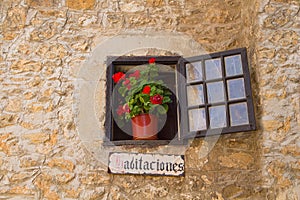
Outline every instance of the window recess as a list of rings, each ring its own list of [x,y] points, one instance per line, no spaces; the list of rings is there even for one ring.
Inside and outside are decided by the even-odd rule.
[[[246,48],[242,48],[220,52],[187,58],[176,56],[150,56],[142,57],[138,56],[122,57],[109,57],[107,61],[107,86],[106,93],[107,97],[106,106],[106,144],[121,145],[131,144],[136,145],[166,145],[170,143],[175,144],[183,144],[186,139],[211,135],[250,131],[256,128],[249,72],[247,59]],[[112,114],[112,100],[113,90],[115,86],[111,78],[113,74],[120,71],[125,73],[131,69],[140,65],[147,64],[149,59],[153,57],[156,58],[156,63],[166,65],[172,70],[164,74],[172,91],[172,102],[169,108],[165,125],[158,134],[158,140],[132,140],[132,136],[123,131],[118,126],[115,121]],[[129,130],[131,125],[127,124]]]

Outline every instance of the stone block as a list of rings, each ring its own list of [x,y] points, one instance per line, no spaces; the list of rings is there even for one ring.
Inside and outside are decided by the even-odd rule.
[[[48,162],[48,166],[51,167],[56,167],[62,170],[66,170],[72,172],[74,170],[75,166],[73,162],[72,161],[61,158],[54,158]]]
[[[299,1],[297,0],[273,0],[270,2],[280,3],[289,4],[293,3],[291,4],[296,4],[297,6],[297,2],[299,5]]]
[[[65,173],[63,174],[59,174],[55,175],[55,178],[56,180],[60,185],[69,183],[71,181],[75,178],[75,174],[71,173]]]
[[[250,154],[246,153],[239,152],[241,153],[234,153],[228,156],[221,156],[217,159],[220,161],[220,165],[226,167],[230,168],[243,169],[249,169],[254,162],[254,158]]]
[[[283,153],[285,155],[289,155],[295,157],[300,157],[300,150],[299,146],[295,145],[287,145],[289,146],[285,146],[281,149],[281,153]]]
[[[81,175],[80,181],[82,184],[95,186],[97,185],[101,185],[110,183],[110,177],[107,173],[99,172],[91,172],[84,175]]]
[[[65,194],[66,199],[67,198],[74,199],[79,199],[79,197],[81,190],[72,188],[73,189],[66,189],[64,190]]]
[[[22,29],[23,27],[24,29],[26,18],[27,10],[24,6],[23,9],[21,6],[20,8],[14,7],[16,8],[12,8],[7,11],[7,15],[5,19],[4,20],[2,27],[4,30],[11,31],[17,31]]]
[[[37,168],[41,165],[43,164],[44,158],[44,157],[39,154],[35,154],[34,156],[33,154],[29,156],[25,156],[20,159],[20,167],[23,168]]]
[[[17,122],[16,121],[17,117],[15,115],[5,114],[1,114],[0,117],[0,128],[2,128],[13,125]]]
[[[24,96],[25,100],[29,100],[34,98],[34,96],[35,98],[37,94],[32,92],[28,92],[24,93]]]
[[[143,3],[142,1],[134,1],[132,2],[120,5],[120,7],[121,11],[126,12],[134,13],[136,12],[140,12],[145,10],[145,6],[144,8]]]
[[[27,0],[26,4],[27,3],[30,7],[51,7],[58,6],[58,0]]]
[[[20,123],[20,127],[21,126],[26,129],[33,130],[35,127],[33,124],[28,122],[23,121]]]
[[[5,107],[5,111],[10,112],[16,113],[22,111],[22,103],[20,99],[10,99],[7,106]]]
[[[16,173],[11,176],[10,178],[10,182],[15,183],[21,183],[28,179],[32,176],[32,173],[30,172],[19,172],[21,173]]]
[[[10,150],[10,147],[7,142],[8,138],[12,137],[11,136],[11,134],[9,133],[5,134],[0,135],[0,153],[1,151],[5,153],[5,154],[9,154]]]
[[[49,134],[47,133],[32,133],[28,134],[24,134],[22,137],[25,139],[31,140],[29,141],[34,144],[38,144],[43,143],[49,140],[50,138]]]
[[[46,22],[42,23],[44,24],[35,29],[30,33],[30,40],[35,41],[42,41],[50,39],[60,32],[60,30],[63,25],[61,22],[46,21]]]
[[[14,186],[9,189],[8,193],[14,196],[17,196],[24,195],[24,198],[20,197],[21,199],[25,199],[31,197],[33,198],[33,196],[35,193],[34,189],[30,188],[30,186]]]
[[[274,120],[264,120],[262,123],[262,125],[265,131],[274,131],[278,130],[278,129],[283,127],[283,123],[282,121]]]
[[[258,54],[259,58],[263,59],[264,58],[268,59],[272,59],[276,56],[275,55],[276,50],[274,49],[267,48],[263,48],[261,49],[260,49]]]
[[[100,199],[105,199],[105,197],[103,198],[103,196],[105,192],[105,188],[103,187],[96,187],[96,188],[91,190],[89,189],[82,191],[80,197],[83,199],[88,199],[95,200]],[[113,197],[115,196],[114,194],[110,194],[112,198]],[[121,196],[119,192],[118,198],[119,197],[122,196],[122,194]],[[128,199],[126,198],[121,198],[123,197],[119,198],[120,199]],[[115,199],[117,198],[113,198],[111,199]]]
[[[66,3],[67,7],[71,8],[72,9],[81,10],[92,9],[94,7],[95,1],[96,0],[66,0]]]
[[[156,7],[158,7],[164,5],[164,1],[162,0],[147,0],[146,3],[147,6]]]
[[[222,193],[226,199],[232,199],[240,197],[243,193],[244,192],[242,188],[232,184],[233,185],[230,185],[224,188],[222,192]]]
[[[18,61],[11,63],[13,64],[9,67],[13,70],[14,70],[14,73],[31,72],[37,72],[41,70],[42,68],[42,64],[40,62],[29,60],[18,60]]]

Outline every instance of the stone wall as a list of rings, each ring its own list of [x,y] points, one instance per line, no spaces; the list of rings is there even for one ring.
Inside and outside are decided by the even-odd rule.
[[[299,198],[299,172],[300,168],[299,135],[300,114],[299,99],[299,1],[279,0],[260,0],[252,1],[228,0],[224,1],[214,0],[149,0],[139,1],[117,0],[1,0],[0,5],[0,42],[1,46],[0,63],[0,199],[176,199],[295,199]],[[248,52],[258,127],[257,131],[224,135],[220,137],[211,152],[208,145],[217,138],[195,139],[185,153],[186,159],[186,173],[184,177],[126,176],[108,174],[106,169],[83,143],[78,133],[78,114],[73,106],[78,104],[78,92],[74,83],[78,80],[78,75],[99,44],[112,36],[117,36],[126,32],[134,34],[147,35],[150,31],[168,35],[177,32],[190,37],[207,52],[220,51],[240,47],[247,47]],[[198,155],[203,149],[210,153],[202,157]],[[100,96],[105,96],[104,92],[100,90]],[[151,149],[137,149],[146,152]]]
[[[299,2],[288,1],[284,3],[281,1],[263,1],[260,6],[258,13],[259,29],[257,35],[257,45],[255,52],[257,64],[256,73],[258,78],[257,85],[259,99],[258,102],[258,117],[262,132],[262,155],[263,186],[269,189],[270,198],[287,199],[296,199],[300,197],[300,190],[299,183],[300,177],[299,170],[300,146],[299,127],[300,121],[299,109],[300,111],[299,100],[300,95],[299,86],[299,70],[300,52],[299,37],[300,29],[299,24],[300,20],[299,9]]]

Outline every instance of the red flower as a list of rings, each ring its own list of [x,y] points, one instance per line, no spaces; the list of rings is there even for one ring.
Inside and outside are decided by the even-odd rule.
[[[129,91],[131,89],[131,85],[129,84],[126,86]]]
[[[149,85],[145,85],[147,86],[144,86],[142,93],[145,94],[150,94],[151,88]]]
[[[118,81],[125,78],[125,74],[122,72],[119,72],[115,73],[112,77],[112,78],[115,83],[120,82]]]
[[[137,80],[140,76],[140,70],[136,70],[134,73],[129,75],[129,77],[135,77]]]
[[[151,103],[154,104],[162,104],[163,100],[163,96],[162,96],[158,94],[155,95],[151,97],[150,98]]]
[[[124,82],[124,85],[126,85],[130,84],[130,80],[128,79],[127,78]]]
[[[118,116],[120,116],[125,113],[129,113],[130,111],[128,104],[126,104],[122,105],[124,106],[120,105],[119,106],[116,112],[117,112]]]
[[[156,59],[155,58],[151,58],[148,60],[149,64],[151,64],[155,63]]]
[[[118,110],[117,108],[117,113],[120,117],[124,112],[124,110],[122,105],[119,105]]]

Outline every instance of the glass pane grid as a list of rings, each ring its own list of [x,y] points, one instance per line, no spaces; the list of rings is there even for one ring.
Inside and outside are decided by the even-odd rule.
[[[213,59],[205,60],[205,79],[207,80],[211,80],[215,79],[222,78],[222,71],[221,62],[221,58],[215,58]]]
[[[244,80],[243,78],[240,78],[236,79],[227,80],[227,85],[228,99],[231,100],[239,99],[247,97],[246,96],[245,89]]]
[[[204,108],[199,108],[201,109],[193,109],[189,110],[189,131],[191,132],[195,131],[206,130],[207,128],[206,112]]]
[[[231,104],[229,105],[230,119],[230,124],[231,126],[235,126],[249,124],[248,112],[247,107],[247,102],[240,102],[242,103],[237,103]]]
[[[203,85],[201,84],[197,85],[193,85],[187,86],[187,92],[188,106],[202,105],[204,104],[204,100]]]
[[[226,56],[224,59],[225,62],[226,76],[231,76],[243,74],[242,64],[241,55],[239,54],[237,55]]]
[[[224,85],[222,81],[218,82],[207,83],[207,91],[208,103],[212,103],[225,102]]]
[[[199,94],[198,96],[199,100],[193,101],[196,103],[188,102],[189,116],[190,131],[198,131],[210,129],[220,129],[246,125],[250,124],[248,109],[248,98],[246,95],[245,75],[243,70],[242,57],[240,53],[238,54],[225,56],[215,57],[212,60],[206,57],[196,62],[201,63],[202,71],[201,78],[193,81],[199,81],[196,83],[192,83],[194,91]],[[200,125],[192,125],[193,120],[192,120],[190,115],[196,115],[196,113],[201,114],[202,123],[204,123],[207,127],[204,129],[203,125],[200,129]],[[189,84],[192,81],[188,80]],[[190,94],[187,96],[194,96]]]
[[[226,109],[225,105],[221,105],[219,106],[215,106],[209,107],[209,119],[210,123],[209,126],[211,129],[218,128],[223,128],[227,126],[226,113]]]
[[[186,71],[187,77],[186,75],[187,81],[187,83],[195,82],[204,80],[203,79],[202,68],[202,63],[200,60],[199,62],[195,62],[189,63],[186,64]]]

